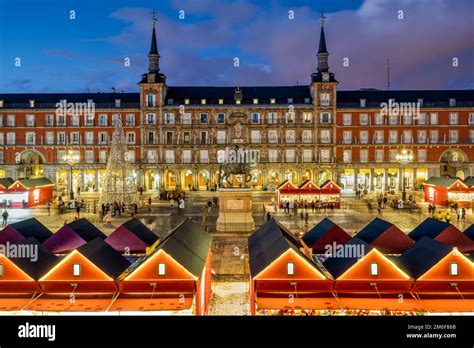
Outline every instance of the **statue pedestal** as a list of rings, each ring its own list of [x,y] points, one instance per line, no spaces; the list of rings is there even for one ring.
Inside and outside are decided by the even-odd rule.
[[[216,228],[217,232],[230,233],[253,233],[255,230],[255,222],[252,215],[252,193],[250,188],[219,188],[219,214]]]

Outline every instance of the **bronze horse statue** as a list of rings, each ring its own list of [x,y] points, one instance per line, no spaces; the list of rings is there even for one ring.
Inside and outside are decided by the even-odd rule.
[[[249,183],[251,179],[250,168],[250,164],[245,162],[240,163],[221,163],[220,167],[219,176],[219,187],[223,187],[223,182],[225,181],[229,187],[233,187],[231,177],[231,175],[244,175],[244,181],[243,186],[247,188],[248,181]],[[240,149],[236,145],[236,150]]]

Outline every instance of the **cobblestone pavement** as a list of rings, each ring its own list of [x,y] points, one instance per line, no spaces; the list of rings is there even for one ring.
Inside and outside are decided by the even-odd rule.
[[[382,210],[380,215],[375,208],[369,211],[366,201],[352,198],[343,198],[341,209],[335,209],[331,212],[312,212],[308,209],[309,215],[309,222],[307,227],[299,214],[291,218],[281,210],[276,213],[271,205],[267,205],[266,209],[279,221],[294,232],[303,232],[312,227],[326,217],[338,224],[348,232],[354,232],[360,230],[376,217],[386,220],[394,224],[404,232],[408,233],[428,217],[427,204],[421,203],[421,210],[415,211],[405,210],[401,211],[388,207]],[[451,214],[451,223],[462,231],[469,227],[474,221],[472,213],[469,210],[466,221],[458,221],[454,213]],[[446,213],[449,209],[442,209],[442,213]]]
[[[212,293],[209,312],[210,315],[248,315],[249,311],[248,296],[249,296],[248,271],[248,259],[247,238],[234,236],[230,237],[222,236],[215,236],[213,241],[212,252],[212,266],[213,270]]]

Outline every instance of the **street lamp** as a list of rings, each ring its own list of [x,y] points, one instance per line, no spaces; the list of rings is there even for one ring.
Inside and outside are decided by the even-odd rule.
[[[75,153],[73,150],[69,150],[64,156],[63,158],[66,163],[70,166],[70,199],[72,200],[74,199],[73,182],[73,177],[72,173],[73,167],[75,164],[79,162],[80,158],[79,154]]]
[[[402,201],[406,201],[405,179],[405,168],[407,164],[413,160],[413,156],[408,150],[404,149],[403,148],[402,152],[396,155],[396,161],[402,165],[402,171],[403,169],[402,176]]]

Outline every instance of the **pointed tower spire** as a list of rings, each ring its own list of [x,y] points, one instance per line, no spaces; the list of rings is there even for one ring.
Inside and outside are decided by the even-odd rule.
[[[153,27],[152,31],[152,35],[150,49],[148,56],[149,62],[149,67],[148,69],[150,73],[157,73],[160,71],[159,64],[159,60],[160,56],[158,52],[157,45],[155,26],[156,26],[156,13],[154,10],[150,13],[152,14]]]
[[[320,21],[321,23],[320,38],[318,54],[317,53],[318,59],[318,66],[317,70],[320,72],[327,72],[329,71],[328,62],[328,58],[329,54],[326,47],[326,44],[324,28],[324,21],[326,17],[324,16],[324,12],[325,11],[321,10],[321,17]]]
[[[317,55],[317,72],[314,72],[311,76],[312,82],[337,82],[334,77],[334,73],[329,72],[329,68],[328,63],[329,53],[327,50],[325,35],[324,27],[324,23],[326,18],[323,10],[321,10],[320,21],[321,25],[320,34],[319,47]]]

